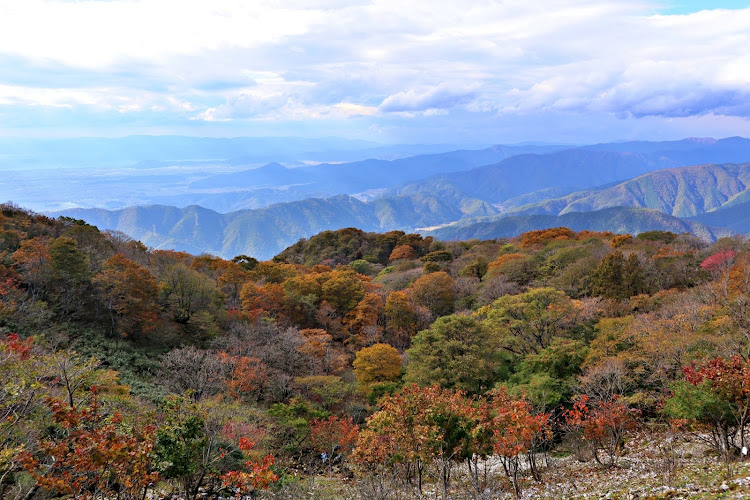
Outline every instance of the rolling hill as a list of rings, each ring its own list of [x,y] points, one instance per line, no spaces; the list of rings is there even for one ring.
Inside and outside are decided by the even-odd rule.
[[[750,139],[732,138],[715,141],[691,139],[664,143],[643,142],[593,146],[540,153],[516,154],[526,149],[541,151],[555,146],[495,147],[477,151],[458,151],[386,161],[376,159],[346,164],[324,164],[311,167],[289,168],[277,163],[245,171],[192,179],[193,191],[177,195],[185,203],[196,197],[208,206],[190,205],[182,208],[166,205],[153,205],[116,210],[84,209],[66,210],[57,214],[80,218],[103,229],[119,230],[155,248],[171,248],[197,253],[207,252],[227,257],[245,253],[265,260],[299,240],[325,230],[354,227],[367,231],[434,229],[428,232],[440,238],[457,239],[509,236],[535,229],[565,225],[571,228],[634,233],[655,229],[693,233],[709,241],[732,232],[707,226],[701,220],[685,221],[676,216],[687,217],[750,201],[750,163],[728,163],[676,168],[677,163],[697,157],[732,158],[750,157]],[[743,231],[742,209],[738,208],[704,222]],[[279,197],[290,201],[253,209],[230,210],[239,206],[267,204]],[[402,180],[442,171],[440,174],[386,189]],[[504,157],[492,165],[473,166]],[[317,196],[295,200],[313,192]],[[230,209],[222,214],[213,208]],[[326,197],[328,193],[348,193]]]
[[[619,181],[625,181],[649,172],[670,168],[708,163],[750,162],[750,140],[738,137],[718,140],[710,139],[686,139],[681,141],[618,143],[596,145],[541,154],[517,155],[496,163],[461,172],[454,172],[403,185],[388,191],[386,195],[425,192],[438,195],[447,190],[457,191],[468,197],[476,198],[501,206],[510,199],[534,194],[536,201],[557,197],[562,192],[574,192]]]
[[[540,215],[511,216],[474,222],[466,221],[423,232],[442,240],[487,239],[516,236],[528,231],[559,227],[567,227],[576,231],[588,230],[595,231],[609,231],[622,234],[627,233],[635,235],[645,231],[662,230],[677,233],[691,233],[707,241],[714,241],[719,238],[733,234],[729,229],[711,227],[695,221],[687,221],[655,210],[630,207],[614,207],[591,212],[576,212],[558,216]]]
[[[728,203],[716,210],[698,215],[689,219],[691,220],[710,225],[718,225],[729,229],[738,233],[746,234],[750,234],[750,200],[743,203],[733,204]]]
[[[652,158],[638,154],[601,151],[567,150],[543,155],[532,154],[515,156],[494,164],[484,166],[463,172],[456,172],[405,185],[387,192],[389,194],[408,195],[421,192],[426,192],[439,195],[447,190],[455,190],[466,196],[481,199],[490,203],[500,203],[511,198],[551,188],[576,188],[580,189],[619,180],[629,179],[640,174],[673,165],[668,158]]]
[[[327,199],[313,199],[273,205],[262,209],[237,211],[224,214],[198,206],[179,208],[159,205],[127,208],[113,211],[101,209],[74,209],[53,214],[81,219],[104,230],[120,231],[154,248],[175,249],[197,254],[206,252],[229,258],[242,253],[266,260],[299,240],[329,229],[356,227],[368,231],[406,230],[422,226],[431,226],[467,217],[487,216],[498,212],[493,207],[478,200],[462,199],[460,204],[452,204],[430,195],[419,195],[387,198],[364,202],[350,196],[342,195]]]
[[[293,201],[310,197],[328,197],[340,194],[353,194],[365,191],[383,189],[442,173],[468,170],[481,165],[491,164],[518,154],[543,153],[559,150],[561,146],[510,146],[499,145],[480,150],[460,150],[437,154],[421,155],[393,160],[371,159],[348,163],[325,163],[307,167],[287,168],[277,163],[273,163],[257,168],[211,176],[191,182],[189,190],[202,193],[191,196],[202,198],[201,206],[227,206],[227,199],[235,200],[232,204],[236,207],[238,201],[251,199],[256,190],[265,190],[264,196],[270,200],[274,194],[282,201]]]
[[[659,170],[639,176],[631,180],[601,189],[576,192],[563,197],[518,207],[504,206],[508,214],[519,215],[530,215],[537,214],[560,215],[572,212],[592,211],[617,206],[627,206],[651,208],[679,217],[690,217],[714,210],[720,207],[750,200],[750,162],[741,164],[714,164]]]
[[[155,198],[156,203],[180,206],[196,204],[219,211],[259,208],[274,203],[295,201],[313,197],[324,198],[342,194],[352,194],[362,198],[386,197],[424,193],[440,196],[477,198],[495,204],[511,198],[551,189],[563,190],[567,193],[615,181],[621,181],[658,169],[707,162],[750,161],[750,140],[741,138],[721,139],[685,139],[680,141],[612,143],[578,147],[524,145],[516,146],[499,145],[479,150],[461,150],[393,159],[371,159],[346,163],[324,163],[308,167],[290,168],[274,163],[257,168],[205,177],[190,183],[188,192],[174,196]],[[559,192],[538,197],[538,201],[563,194]]]

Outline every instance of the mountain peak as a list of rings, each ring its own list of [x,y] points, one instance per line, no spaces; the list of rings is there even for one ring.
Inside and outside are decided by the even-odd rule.
[[[285,172],[289,170],[288,168],[276,162],[271,162],[256,169],[257,171],[261,171],[269,173],[274,173]]]
[[[689,142],[699,144],[714,144],[719,141],[716,140],[716,139],[708,137],[690,137],[685,139],[685,142]]]

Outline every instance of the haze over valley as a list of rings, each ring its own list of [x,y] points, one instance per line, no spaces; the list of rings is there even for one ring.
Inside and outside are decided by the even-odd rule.
[[[513,236],[528,230],[561,225],[565,221],[553,218],[571,212],[589,212],[616,206],[648,208],[675,217],[692,217],[746,201],[747,164],[739,163],[750,157],[750,140],[738,137],[719,139],[689,139],[660,142],[626,142],[581,146],[551,145],[495,146],[400,157],[307,165],[301,160],[284,165],[274,162],[256,166],[237,159],[212,163],[176,162],[167,166],[152,166],[159,161],[145,156],[130,165],[99,170],[100,175],[88,176],[81,169],[22,172],[13,187],[25,192],[23,174],[50,198],[39,195],[30,207],[83,220],[103,229],[120,231],[152,247],[218,255],[227,258],[243,254],[266,260],[297,241],[322,231],[354,226],[367,231],[417,231],[449,237],[450,230],[439,227],[459,224],[463,239]],[[716,230],[685,222],[668,224],[655,213],[619,217],[625,222],[592,224],[591,229],[638,233],[650,229],[695,232],[710,240],[730,233],[724,220]],[[528,219],[516,230],[488,231],[486,224],[474,235],[469,228],[475,222],[512,216],[546,215],[555,217]],[[383,148],[382,155],[397,156],[409,147]],[[586,229],[585,215],[575,226]],[[52,189],[53,185],[68,186],[71,191]],[[373,154],[371,147],[358,154]],[[357,149],[346,153],[355,157]]]

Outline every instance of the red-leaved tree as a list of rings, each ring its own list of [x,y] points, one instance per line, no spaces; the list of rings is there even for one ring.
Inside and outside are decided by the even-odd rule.
[[[151,456],[154,445],[155,428],[151,425],[132,428],[123,424],[122,414],[105,415],[96,395],[96,388],[92,388],[92,394],[88,405],[81,409],[71,407],[68,403],[56,398],[49,398],[47,403],[52,413],[52,420],[58,429],[39,444],[37,453],[23,453],[21,459],[27,471],[42,488],[59,495],[69,495],[75,498],[121,498],[127,500],[140,500],[145,497],[147,491],[158,479],[158,473],[152,469]]]
[[[334,462],[336,457],[340,456],[342,462],[347,457],[354,447],[359,433],[359,426],[354,423],[351,417],[347,418],[340,418],[336,416],[330,416],[326,419],[315,419],[310,424],[310,436],[314,447],[316,451],[326,454],[326,460],[329,470],[329,474],[332,474]]]
[[[580,433],[580,438],[592,445],[593,458],[604,467],[614,467],[622,453],[627,432],[635,428],[638,422],[639,411],[631,408],[616,395],[609,401],[591,401],[587,395],[580,395],[575,400],[573,408],[564,412],[564,420],[571,431]]]
[[[238,446],[245,456],[246,459],[241,470],[230,471],[223,474],[221,477],[223,487],[233,489],[237,496],[252,495],[259,489],[267,489],[270,485],[278,480],[278,476],[272,469],[275,460],[273,456],[269,454],[264,457],[259,461],[253,460],[250,454],[255,444],[248,437],[241,437],[238,442]]]

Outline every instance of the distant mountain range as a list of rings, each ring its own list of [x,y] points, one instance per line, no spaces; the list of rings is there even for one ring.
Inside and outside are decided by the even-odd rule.
[[[648,231],[659,230],[677,233],[691,233],[707,241],[711,241],[734,234],[730,229],[713,227],[696,221],[689,221],[650,209],[631,207],[613,207],[597,211],[568,213],[561,216],[541,215],[510,216],[469,223],[455,223],[436,229],[422,232],[443,240],[490,239],[516,236],[528,231],[559,227],[567,227],[576,231],[588,230],[595,231],[609,231],[622,234],[627,233],[635,235]]]
[[[293,197],[309,193],[342,191],[342,195],[301,199],[250,210],[234,210],[223,214],[205,207],[142,206],[110,211],[99,209],[65,210],[61,214],[82,219],[103,229],[119,230],[156,248],[173,248],[194,253],[208,252],[227,257],[245,253],[265,260],[299,240],[324,230],[355,227],[368,231],[419,230],[442,239],[493,238],[556,226],[634,234],[650,230],[690,232],[708,240],[750,230],[750,217],[745,216],[750,206],[750,140],[742,138],[716,139],[691,139],[658,143],[640,142],[588,146],[561,150],[556,146],[497,147],[476,151],[464,150],[392,160],[370,160],[346,164],[327,164],[291,169],[275,162],[257,169],[205,177],[192,181],[189,188],[201,191],[207,206],[233,207],[262,192],[273,200],[273,191]],[[693,158],[712,163],[681,167]]]
[[[288,168],[274,162],[257,168],[212,176],[194,181],[188,186],[189,192],[159,199],[159,203],[180,205],[196,204],[219,211],[229,211],[247,208],[259,208],[273,203],[295,201],[313,197],[326,198],[342,194],[355,195],[363,200],[382,196],[383,190],[433,175],[473,169],[478,166],[495,163],[518,154],[543,153],[560,150],[561,146],[507,146],[499,145],[480,150],[460,150],[443,153],[422,155],[392,160],[372,159],[348,163],[333,164],[325,163],[306,167]]]
[[[75,209],[53,214],[62,215],[84,220],[100,229],[120,231],[154,248],[168,248],[200,254],[206,252],[229,258],[242,253],[264,259],[270,258],[299,239],[312,236],[324,230],[356,227],[368,231],[380,231],[438,225],[446,221],[495,214],[497,210],[482,201],[463,199],[460,204],[451,204],[431,195],[419,194],[363,202],[350,196],[342,195],[326,199],[312,199],[273,205],[262,209],[237,211],[223,214],[198,206],[182,208],[155,205],[114,210],[94,209]]]
[[[706,163],[742,163],[748,161],[747,153],[750,139],[739,137],[729,137],[724,139],[702,138],[688,138],[683,140],[654,142],[648,141],[634,141],[615,143],[607,143],[580,147],[579,149],[597,151],[628,152],[668,157],[678,165],[692,165]]]
[[[539,214],[560,215],[571,212],[583,212],[618,206],[630,206],[656,209],[680,217],[689,217],[750,200],[750,162],[741,164],[712,164],[661,170],[645,174],[624,182],[608,187],[575,192],[559,198],[554,198],[517,207],[510,207],[507,203],[505,213],[517,215],[528,215]]]
[[[654,170],[679,166],[694,165],[705,162],[722,163],[740,158],[741,163],[750,160],[750,139],[730,138],[714,141],[689,139],[664,143],[631,143],[593,146],[541,154],[518,155],[493,164],[466,171],[437,176],[391,190],[387,194],[409,194],[424,192],[438,195],[447,189],[457,191],[467,196],[498,204],[512,198],[549,189],[563,189],[570,192],[617,181],[623,181]],[[637,151],[622,151],[627,144],[632,144]],[[691,154],[701,161],[690,161]],[[604,150],[608,145],[612,150]]]

